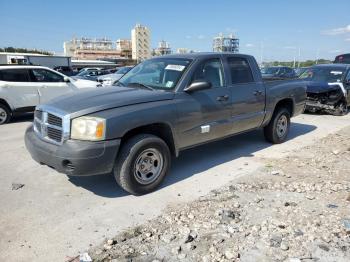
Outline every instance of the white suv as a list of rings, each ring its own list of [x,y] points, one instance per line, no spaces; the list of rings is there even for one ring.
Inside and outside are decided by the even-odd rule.
[[[86,80],[75,80],[66,76],[47,67],[23,65],[13,66],[0,66],[0,125],[9,122],[12,116],[17,113],[34,111],[35,106],[39,104],[44,103],[54,98],[68,93],[77,91],[81,88],[95,88],[102,85],[98,82]]]

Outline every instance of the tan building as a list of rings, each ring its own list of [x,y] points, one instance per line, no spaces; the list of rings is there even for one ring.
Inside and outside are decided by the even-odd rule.
[[[131,32],[132,52],[132,59],[133,59],[139,62],[149,58],[151,57],[151,47],[150,49],[151,41],[150,30],[146,27],[139,24],[137,24]]]
[[[106,38],[99,39],[83,38],[79,39],[75,38],[71,40],[64,42],[64,52],[66,56],[74,57],[72,58],[77,59],[103,59],[105,58],[110,59],[127,58],[131,58],[131,44],[130,40],[122,40],[120,39],[115,43],[110,40]]]

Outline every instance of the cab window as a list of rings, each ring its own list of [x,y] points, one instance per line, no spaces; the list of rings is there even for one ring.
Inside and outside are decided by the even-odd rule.
[[[31,70],[32,72],[34,77],[34,81],[37,82],[64,82],[64,77],[48,70],[42,69],[33,69]]]
[[[205,81],[211,83],[211,84],[213,88],[222,87],[224,86],[224,80],[223,67],[220,59],[216,58],[218,59],[211,59],[207,60],[198,66],[198,67],[194,73],[192,79],[191,83],[196,82]]]
[[[231,84],[241,84],[254,82],[254,79],[252,74],[251,69],[246,59],[242,58],[234,57],[229,57],[228,59],[228,63],[231,76]]]

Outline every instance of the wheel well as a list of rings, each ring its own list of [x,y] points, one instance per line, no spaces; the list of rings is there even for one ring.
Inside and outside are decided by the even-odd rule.
[[[281,100],[276,104],[275,109],[275,111],[280,108],[286,108],[289,112],[291,117],[293,116],[294,112],[294,103],[292,99],[288,98],[286,99]]]
[[[128,131],[122,138],[121,145],[122,145],[130,138],[136,135],[141,134],[151,134],[159,137],[165,141],[165,142],[168,146],[172,155],[177,155],[174,141],[172,131],[169,125],[168,124],[160,123],[153,123],[155,124],[151,124],[143,126],[138,127]]]
[[[6,106],[7,106],[7,108],[11,111],[12,111],[10,106],[9,105],[6,101],[6,100],[0,98],[0,104],[2,104]]]

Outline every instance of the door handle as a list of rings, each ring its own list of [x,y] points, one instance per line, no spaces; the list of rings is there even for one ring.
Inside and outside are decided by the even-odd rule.
[[[229,97],[228,95],[223,95],[225,96],[219,96],[217,97],[217,101],[222,102],[226,101],[230,98]]]
[[[263,92],[259,90],[255,91],[254,94],[255,96],[262,95]]]

